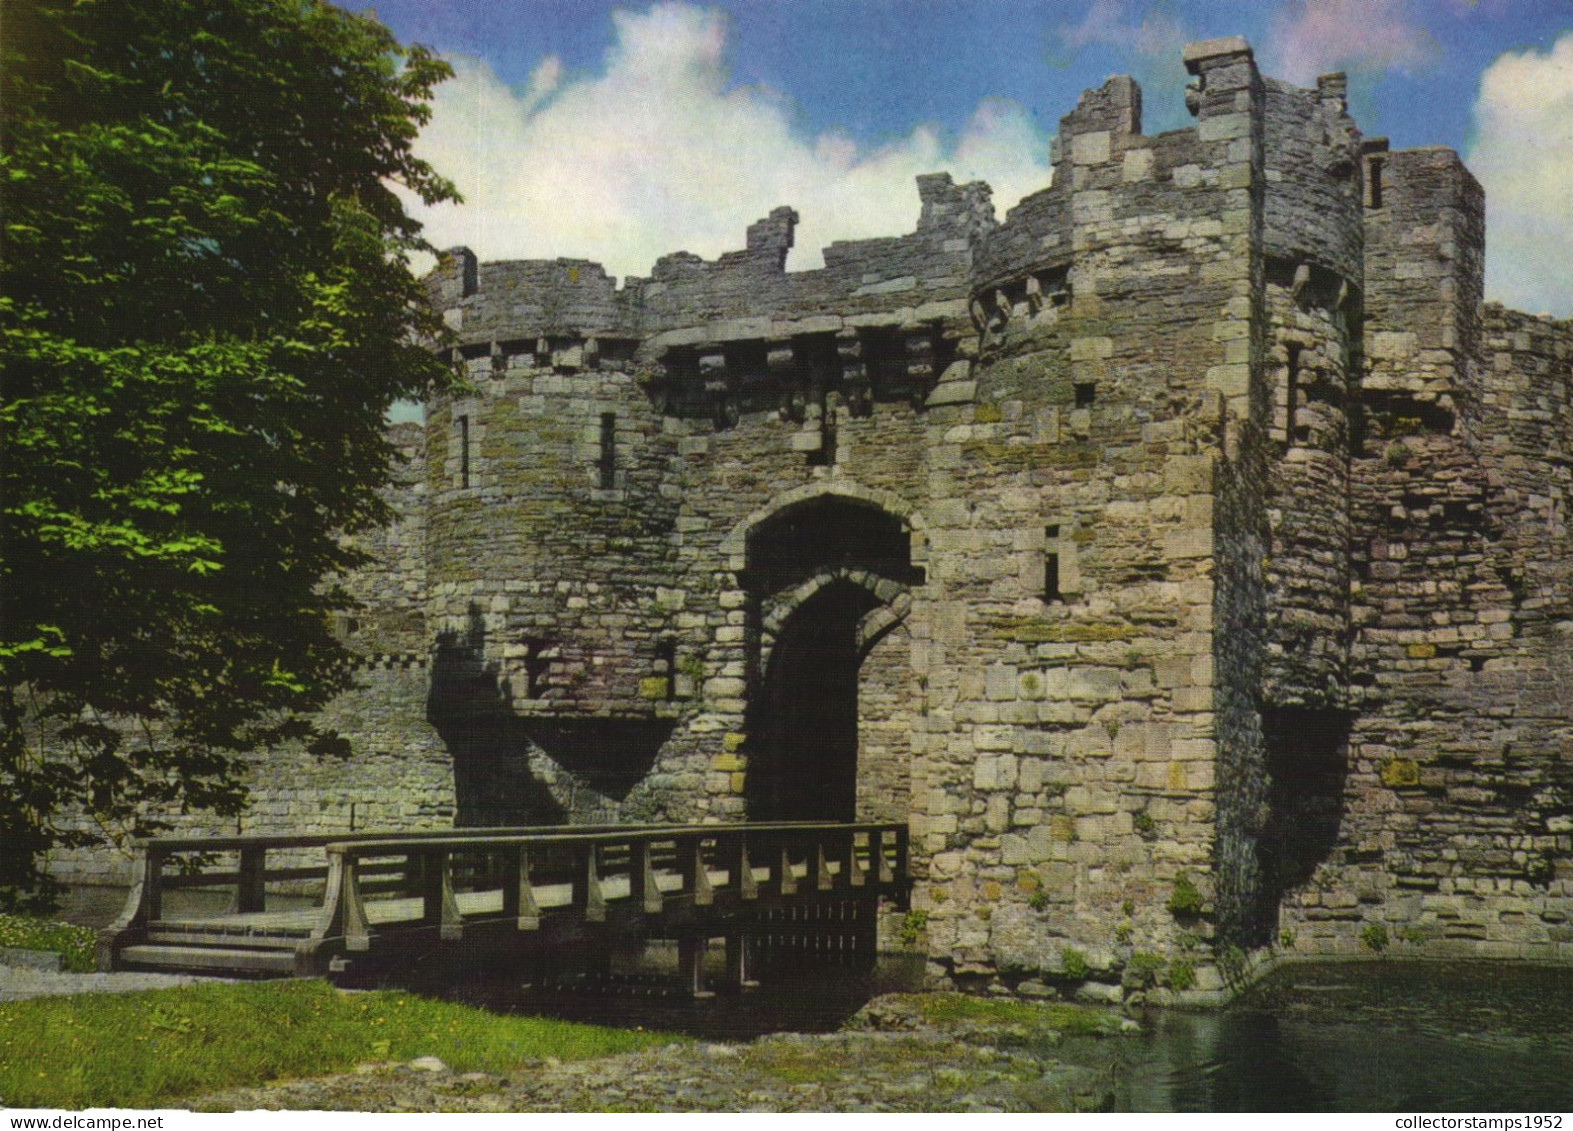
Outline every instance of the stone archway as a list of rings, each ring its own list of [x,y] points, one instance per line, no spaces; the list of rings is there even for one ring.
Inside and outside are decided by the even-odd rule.
[[[762,728],[751,759],[745,795],[752,820],[853,820],[856,816],[858,744],[858,671],[861,661],[856,628],[875,600],[868,591],[844,582],[825,587],[797,608],[783,627],[766,668],[760,713]]]
[[[751,620],[748,766],[744,794],[750,820],[847,820],[871,818],[872,793],[859,757],[867,721],[860,707],[861,674],[869,654],[901,624],[911,606],[910,586],[923,582],[922,570],[913,564],[913,524],[869,499],[838,492],[815,494],[768,514],[748,532],[741,576]],[[891,718],[880,717],[880,783],[906,779],[909,744],[897,752],[890,741]],[[879,666],[879,703],[886,716],[904,709],[892,704],[890,685],[906,672],[905,647],[892,647]],[[904,789],[901,798],[881,798],[880,818],[898,819],[906,814]],[[882,764],[901,759],[899,774]]]

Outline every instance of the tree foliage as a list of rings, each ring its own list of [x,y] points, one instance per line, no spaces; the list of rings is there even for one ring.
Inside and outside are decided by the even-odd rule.
[[[384,522],[392,452],[382,432],[388,406],[451,378],[424,342],[439,332],[407,260],[426,245],[400,203],[399,186],[429,203],[455,194],[410,148],[447,66],[420,47],[402,48],[379,23],[312,0],[3,0],[3,260],[0,275],[0,906],[24,904],[49,894],[36,866],[39,852],[87,835],[62,813],[86,814],[109,832],[135,829],[149,811],[242,810],[239,754],[289,738],[330,745],[302,716],[343,688],[345,660],[331,617],[350,603],[333,579],[358,561],[340,536]]]

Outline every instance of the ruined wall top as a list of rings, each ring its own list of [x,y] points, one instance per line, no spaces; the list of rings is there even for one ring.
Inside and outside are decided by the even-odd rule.
[[[1360,132],[1348,113],[1344,75],[1324,75],[1309,90],[1260,75],[1246,40],[1230,37],[1189,44],[1182,55],[1193,78],[1184,99],[1197,124],[1154,136],[1142,135],[1142,90],[1130,76],[1116,76],[1086,93],[1063,119],[1052,148],[1053,180],[997,221],[988,184],[957,184],[943,172],[917,178],[922,210],[916,229],[906,235],[834,243],[823,251],[823,269],[786,272],[799,215],[789,206],[778,207],[746,229],[743,248],[708,261],[685,251],[661,257],[646,277],[629,277],[620,288],[598,263],[565,259],[479,263],[469,248],[452,249],[428,279],[434,300],[467,351],[504,341],[563,337],[620,339],[661,348],[744,338],[779,338],[854,324],[913,324],[963,316],[969,300],[989,288],[1016,285],[1029,276],[1068,270],[1076,257],[1080,233],[1105,213],[1151,214],[1156,196],[1220,188],[1219,175],[1238,177],[1247,153],[1264,197],[1261,237],[1265,255],[1314,269],[1360,293],[1367,287],[1363,212],[1372,206]],[[1387,157],[1388,193],[1405,191],[1391,177],[1403,163]]]

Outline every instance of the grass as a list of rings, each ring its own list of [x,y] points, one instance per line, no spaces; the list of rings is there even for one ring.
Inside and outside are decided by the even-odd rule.
[[[535,1058],[582,1059],[625,1052],[676,1039],[664,1034],[626,1031],[531,1017],[504,1016],[395,991],[347,994],[319,981],[282,982],[195,986],[149,992],[55,997],[0,1003],[0,1103],[11,1106],[78,1109],[103,1106],[154,1107],[176,1098],[279,1079],[349,1070],[358,1063],[437,1056],[456,1071],[503,1072]]]
[[[64,969],[79,972],[89,972],[95,969],[96,932],[89,928],[18,914],[0,913],[0,947],[39,950],[62,954]]]
[[[1108,1011],[1061,1003],[1037,1003],[976,997],[951,993],[915,994],[919,1010],[926,1020],[938,1025],[959,1022],[979,1023],[1004,1026],[1024,1026],[1030,1029],[1047,1028],[1069,1035],[1102,1035],[1117,1030],[1120,1019]]]

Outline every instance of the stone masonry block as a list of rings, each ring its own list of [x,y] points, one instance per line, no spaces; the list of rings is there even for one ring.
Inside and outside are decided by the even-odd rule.
[[[1017,687],[1018,673],[1014,667],[994,666],[985,670],[985,685],[987,698],[994,701],[1014,700],[1017,696]]]
[[[1113,340],[1105,336],[1073,338],[1070,343],[1070,360],[1075,361],[1091,361],[1108,359],[1113,353]]]
[[[1097,131],[1073,135],[1071,141],[1071,152],[1073,165],[1088,165],[1101,164],[1109,159],[1111,138],[1109,131]]]

